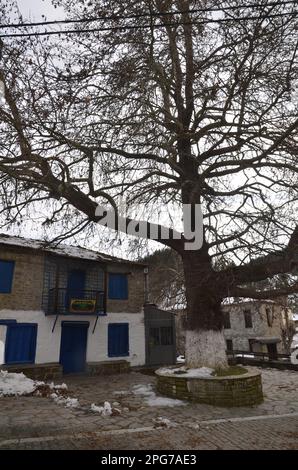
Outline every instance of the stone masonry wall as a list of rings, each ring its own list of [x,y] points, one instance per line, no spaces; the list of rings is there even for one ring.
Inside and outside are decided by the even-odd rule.
[[[87,373],[90,375],[109,375],[121,373],[126,373],[130,372],[130,364],[128,361],[122,360],[116,360],[114,361],[92,362],[88,363],[87,366]]]
[[[182,377],[176,377],[172,375],[162,375],[157,369],[157,389],[159,393],[174,398],[193,401],[216,406],[232,407],[239,406],[251,406],[262,403],[263,399],[261,376],[260,372],[248,373],[239,376],[231,377],[190,378]]]
[[[230,320],[231,328],[224,329],[224,333],[225,339],[233,340],[233,350],[239,350],[250,351],[249,340],[259,337],[277,337],[282,339],[282,328],[286,327],[285,307],[277,303],[266,301],[256,302],[243,302],[238,304],[222,305],[223,311],[230,312]],[[185,348],[185,325],[186,311],[180,311],[176,313],[176,327],[177,343],[179,346],[179,354],[184,354]],[[252,317],[252,328],[245,328],[244,310],[250,310]],[[254,343],[253,348],[254,352],[267,352],[266,344]],[[277,345],[278,353],[288,353],[285,349],[282,340]],[[268,326],[266,310],[267,308],[272,316],[272,325]],[[291,313],[288,318],[291,320]]]
[[[18,247],[0,246],[0,259],[15,261],[15,266],[13,279],[12,292],[8,294],[0,294],[0,310],[8,309],[13,310],[39,310],[48,306],[48,292],[49,288],[54,287],[55,271],[55,262],[54,257],[50,258],[43,253],[26,250]],[[107,271],[113,273],[126,273],[128,276],[128,300],[117,300],[109,299],[107,294],[107,312],[114,313],[120,312],[131,313],[139,313],[142,309],[144,302],[144,267],[131,264],[118,264],[114,263],[107,266]],[[79,260],[66,259],[62,270],[60,283],[65,287],[67,283],[65,273],[68,268],[86,268],[88,289],[98,289],[100,290],[104,288],[104,273],[101,265],[94,263],[90,263]]]
[[[0,293],[0,310],[4,309],[23,310],[38,310],[41,308],[43,283],[44,261],[44,255],[39,253],[32,253],[24,251],[20,249],[5,247],[0,247],[0,260],[5,260],[14,261],[15,263],[14,273],[11,293],[3,294]]]
[[[34,364],[26,365],[28,364],[16,365],[5,365],[1,366],[1,369],[13,373],[24,373],[28,377],[34,380],[41,380],[45,381],[52,380],[58,380],[62,378],[62,366],[57,363],[48,363],[46,364]]]
[[[231,327],[224,330],[225,338],[233,340],[233,349],[238,350],[249,350],[249,340],[259,337],[277,337],[281,339],[281,331],[284,320],[283,306],[272,302],[254,302],[244,302],[239,304],[223,305],[223,311],[230,312],[230,319]],[[252,328],[245,328],[244,310],[250,310],[252,317]],[[267,348],[265,344],[254,343],[253,350],[256,352],[267,352]],[[272,325],[268,326],[266,309],[269,309],[270,315],[272,315]],[[279,353],[285,353],[283,343],[279,342],[277,345],[277,349]]]
[[[123,264],[110,264],[107,268],[108,273],[126,273],[128,276],[128,300],[117,300],[109,299],[107,294],[107,312],[110,313],[122,312],[133,313],[137,313],[141,311],[144,303],[144,267],[136,265],[128,264],[127,265]]]

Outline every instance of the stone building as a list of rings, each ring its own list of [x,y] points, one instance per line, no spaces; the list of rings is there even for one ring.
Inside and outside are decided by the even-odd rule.
[[[34,364],[52,371],[52,375],[59,370],[68,373],[88,371],[95,372],[109,366],[114,370],[127,364],[140,365],[145,364],[144,287],[144,264],[132,262],[78,247],[64,246],[55,247],[45,246],[42,242],[4,235],[0,235],[0,364],[5,364],[6,368],[28,368]]]
[[[224,332],[227,346],[227,350],[237,350],[268,353],[273,356],[277,353],[289,353],[293,325],[292,312],[281,299],[281,301],[261,300],[263,301],[250,300],[223,305],[224,323]]]
[[[262,301],[250,300],[236,302],[222,305],[224,320],[224,334],[226,341],[228,351],[237,350],[241,351],[260,352],[269,353],[272,357],[279,353],[289,353],[292,338],[294,331],[294,324],[291,311],[286,305],[281,298],[279,301],[263,300]],[[178,354],[184,354],[186,318],[186,311],[176,312],[176,331],[177,337],[176,339]]]

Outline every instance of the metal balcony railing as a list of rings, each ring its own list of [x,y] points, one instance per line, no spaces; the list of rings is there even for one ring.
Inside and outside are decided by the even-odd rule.
[[[73,315],[77,314],[82,315],[106,315],[105,300],[105,295],[104,291],[90,290],[70,291],[64,288],[54,288],[49,290],[47,315]]]

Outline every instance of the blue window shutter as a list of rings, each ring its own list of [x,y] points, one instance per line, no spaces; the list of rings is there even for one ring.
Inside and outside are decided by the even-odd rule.
[[[34,363],[35,359],[36,348],[37,332],[37,324],[18,323],[8,325],[7,331],[5,353],[5,363],[7,364],[30,363]]]
[[[10,293],[12,288],[13,275],[14,269],[14,265],[15,265],[14,261],[10,261],[0,260],[0,293]]]
[[[108,357],[114,357],[129,356],[129,323],[115,323],[108,325]]]
[[[17,323],[18,322],[14,319],[1,319],[0,321],[0,325],[8,325]]]
[[[128,299],[128,279],[126,274],[118,273],[110,273],[109,276],[109,298],[112,299],[116,299],[123,300]]]

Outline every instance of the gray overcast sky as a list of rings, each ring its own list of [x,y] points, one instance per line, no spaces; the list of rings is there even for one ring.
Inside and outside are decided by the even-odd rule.
[[[46,16],[47,20],[54,20],[63,19],[64,15],[63,9],[54,8],[50,0],[17,0],[20,11],[24,18],[28,19],[33,21],[34,20],[38,21],[42,19],[42,15]]]

